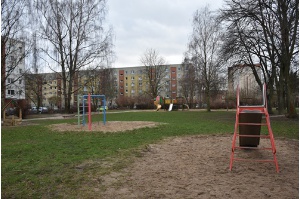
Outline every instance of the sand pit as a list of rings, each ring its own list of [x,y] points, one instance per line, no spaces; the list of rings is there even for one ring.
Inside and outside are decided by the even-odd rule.
[[[154,122],[142,121],[108,121],[104,126],[103,122],[96,122],[92,123],[91,127],[91,131],[94,132],[102,132],[106,133],[110,132],[123,132],[128,130],[132,130],[146,127],[151,128],[155,127],[163,123]],[[89,131],[88,124],[84,126],[79,126],[76,124],[70,124],[65,123],[61,124],[57,124],[49,125],[49,128],[54,131],[58,131],[62,132],[67,131]]]
[[[99,192],[100,198],[191,198],[232,198],[236,199],[245,198],[271,198],[275,199],[290,198],[298,198],[299,184],[299,149],[297,140],[279,139],[275,140],[280,173],[276,173],[274,163],[236,162],[233,165],[233,171],[229,171],[229,164],[231,141],[231,136],[225,135],[223,136],[196,136],[171,138],[166,140],[159,144],[149,145],[143,153],[143,157],[136,157],[134,163],[128,168],[122,170],[118,173],[114,172],[106,176],[93,176],[96,178],[101,179],[99,184],[95,184],[89,189],[98,193],[99,187],[105,187],[105,192]],[[262,157],[266,155],[264,151],[260,150],[252,152],[254,151],[242,151],[241,155],[248,155],[251,153],[256,157]],[[261,140],[261,145],[269,145],[269,140]]]
[[[168,138],[157,144],[152,144],[143,149],[140,157],[133,157],[133,163],[129,164],[127,168],[116,171],[113,171],[106,175],[94,173],[90,177],[89,183],[83,184],[82,189],[87,191],[87,194],[92,198],[102,198],[109,199],[113,198],[124,199],[130,199],[137,198],[141,199],[156,198],[172,199],[177,198],[231,198],[235,199],[246,198],[270,198],[275,199],[290,198],[298,198],[299,194],[299,141],[280,138],[275,138],[275,142],[277,150],[277,156],[280,172],[276,174],[275,165],[271,163],[243,162],[234,162],[232,171],[229,171],[229,165],[231,146],[231,139],[232,135],[221,135],[211,136],[204,135],[202,136],[192,136]],[[155,127],[161,123],[152,122],[108,122],[105,126],[101,123],[93,123],[92,130],[104,132],[117,132],[139,128],[148,127]],[[243,150],[236,154],[237,156],[257,159],[262,158],[272,159],[272,153],[269,151],[257,150]],[[79,127],[75,124],[56,124],[49,127],[56,131],[88,131],[88,127]],[[270,147],[270,143],[268,139],[261,139],[259,146]],[[99,166],[105,166],[103,162]]]

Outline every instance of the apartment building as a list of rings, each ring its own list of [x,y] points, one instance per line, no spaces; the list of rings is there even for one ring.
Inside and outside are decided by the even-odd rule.
[[[2,79],[3,81],[5,78],[5,84],[3,85],[5,88],[5,92],[3,96],[6,102],[10,100],[11,99],[20,100],[24,100],[25,98],[25,81],[23,76],[25,71],[25,44],[24,42],[12,39],[8,39],[6,42],[6,46],[3,45],[1,49],[2,49],[1,56],[3,60],[3,56],[6,59],[1,61]]]
[[[144,94],[147,90],[149,86],[148,78],[145,71],[147,67],[143,66],[136,66],[138,67],[120,68],[115,68],[113,73],[114,75],[114,92],[116,97],[122,96],[131,97],[135,97]],[[159,92],[160,95],[166,97],[175,98],[179,95],[179,91],[180,87],[179,85],[179,80],[182,76],[183,72],[181,64],[174,64],[170,65],[165,65],[166,70],[165,73],[165,77],[162,79],[161,84],[165,84]]]
[[[102,69],[97,71],[81,71],[75,75],[73,85],[71,99],[71,106],[77,107],[77,96],[89,93],[100,94],[104,94],[108,92],[103,90],[103,84],[107,84],[107,86],[111,88],[113,93],[109,100],[114,103],[115,99],[123,97],[129,97],[134,98],[149,93],[149,81],[145,72],[146,66],[135,66],[137,67],[119,68],[114,68],[110,69],[112,74],[112,80],[106,79],[107,74],[102,72],[106,69]],[[228,96],[234,97],[236,94],[236,89],[238,84],[241,91],[241,95],[245,97],[261,96],[261,92],[250,67],[242,65],[237,65],[228,68]],[[53,73],[48,73],[44,74],[40,74],[40,83],[38,83],[42,100],[41,106],[60,108],[64,108],[64,101],[66,97],[62,93],[63,88],[61,75]],[[159,91],[159,96],[168,97],[174,99],[177,97],[182,96],[182,88],[180,84],[180,81],[188,71],[188,66],[184,66],[180,64],[172,64],[164,66],[165,71],[163,80],[161,82],[162,85]],[[197,89],[194,96],[192,96],[194,103],[204,102],[205,97],[203,92],[199,93]],[[261,70],[258,64],[255,69],[261,74]],[[225,95],[223,89],[222,100],[225,101]],[[32,101],[30,105],[34,106]]]
[[[146,76],[144,66],[136,66],[138,67],[116,68],[111,69],[113,79],[111,85],[107,80],[103,80],[106,74],[102,74],[102,70],[96,71],[81,71],[75,75],[72,89],[74,92],[71,96],[71,106],[77,107],[77,96],[88,93],[92,93],[103,94],[103,89],[101,86],[106,82],[113,90],[113,99],[109,99],[112,101],[117,98],[124,96],[133,98],[145,94],[149,86],[149,83]],[[37,74],[30,77],[30,80],[36,79],[35,83],[31,82],[27,82],[28,97],[30,96],[29,104],[32,106],[36,106],[37,102],[37,97],[41,99],[40,106],[45,106],[53,108],[63,108],[65,97],[62,92],[63,88],[61,76],[60,74],[52,73],[45,73],[41,74]],[[165,77],[163,79],[162,84],[164,85],[159,92],[160,95],[166,97],[175,98],[180,95],[179,90],[180,89],[179,80],[182,76],[183,72],[181,64],[174,64],[172,65],[166,65]],[[32,85],[36,85],[33,89]]]
[[[146,89],[146,81],[145,83],[146,78],[144,73],[145,67],[131,67],[129,68],[117,68],[113,69],[114,79],[114,92],[116,97],[120,96],[133,97],[143,94]]]
[[[228,68],[228,91],[229,95],[234,96],[236,95],[236,90],[239,85],[240,93],[244,97],[248,97],[261,96],[261,91],[259,86],[256,80],[252,70],[250,66],[248,65],[235,65],[233,66]],[[259,64],[256,64],[254,67],[258,74],[261,81],[263,81],[262,72],[261,68]]]

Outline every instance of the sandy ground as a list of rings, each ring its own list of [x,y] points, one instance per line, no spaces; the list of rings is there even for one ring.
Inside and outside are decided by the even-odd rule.
[[[291,199],[299,197],[299,144],[298,140],[294,140],[279,138],[275,140],[277,151],[277,156],[280,172],[276,174],[275,165],[271,163],[243,162],[234,162],[232,171],[229,171],[229,164],[231,148],[231,135],[226,135],[208,136],[205,135],[201,136],[193,136],[169,138],[157,144],[148,145],[142,152],[141,157],[134,157],[134,162],[127,167],[118,172],[113,172],[104,176],[93,176],[96,182],[89,186],[89,190],[100,197],[109,199],[114,198],[122,199],[165,198],[175,199],[190,198],[231,198],[235,199],[246,198],[265,198],[282,199],[286,198]],[[160,123],[150,122],[107,122],[105,126],[101,124],[95,123],[92,127],[93,131],[114,132],[119,131],[130,130],[134,128],[149,127],[154,127]],[[268,150],[243,150],[236,153],[236,157],[244,157],[258,159],[272,159],[272,153]],[[77,131],[88,130],[88,126],[82,127],[78,127],[74,124],[60,124],[58,125],[51,125],[52,130],[69,131],[67,130]],[[261,139],[259,147],[270,147],[270,143],[268,139]]]
[[[129,121],[131,122],[125,121],[108,121],[104,126],[103,122],[96,122],[92,123],[91,128],[91,130],[89,130],[88,123],[84,126],[80,125],[79,127],[77,124],[69,124],[65,123],[61,124],[57,124],[49,125],[49,128],[55,131],[93,131],[100,131],[105,133],[110,132],[119,132],[147,127],[150,128],[154,127],[162,123],[155,122],[141,121]]]
[[[160,144],[154,144],[149,146],[141,158],[137,158],[130,168],[125,169],[118,173],[112,173],[107,176],[101,176],[106,189],[102,197],[107,198],[181,198],[232,198],[236,199],[245,198],[271,198],[275,199],[292,198],[298,198],[299,186],[299,152],[298,141],[282,139],[276,140],[277,151],[277,157],[279,165],[280,173],[276,173],[275,166],[273,163],[239,162],[234,162],[232,171],[229,171],[229,164],[231,141],[231,136],[194,136],[190,137],[179,137],[166,140]],[[238,155],[242,156],[244,155],[249,156],[249,154],[255,158],[267,158],[272,156],[271,151],[255,150],[241,151]],[[261,146],[269,146],[269,140],[261,140]]]

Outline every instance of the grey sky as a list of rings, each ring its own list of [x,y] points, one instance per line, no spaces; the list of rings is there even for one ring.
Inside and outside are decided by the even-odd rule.
[[[115,35],[114,48],[117,57],[115,62],[113,63],[113,67],[129,67],[141,65],[140,58],[148,48],[152,48],[158,51],[159,54],[164,57],[168,64],[180,64],[183,58],[183,54],[186,50],[189,36],[192,31],[192,18],[195,11],[207,5],[213,10],[221,8],[224,0],[108,0],[107,4],[108,8],[107,22],[113,26]]]

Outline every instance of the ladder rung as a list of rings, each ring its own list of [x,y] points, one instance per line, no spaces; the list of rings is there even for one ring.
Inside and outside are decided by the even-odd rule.
[[[267,148],[263,147],[265,148],[251,147],[241,147],[235,146],[235,149],[246,149],[259,150],[272,150],[272,148]]]
[[[267,123],[238,123],[238,125],[252,125],[263,126],[267,126]]]
[[[253,137],[266,138],[270,138],[270,135],[244,135],[236,134],[236,136],[243,137]]]
[[[265,159],[266,160],[260,159],[262,160],[256,159],[247,159],[236,158],[232,159],[235,161],[239,161],[254,162],[275,162],[275,160]]]

